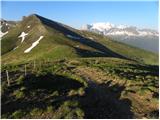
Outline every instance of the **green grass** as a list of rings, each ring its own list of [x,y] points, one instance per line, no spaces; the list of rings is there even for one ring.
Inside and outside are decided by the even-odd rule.
[[[148,104],[152,106],[152,105],[156,106],[159,104],[156,101],[157,97],[158,87],[158,76],[157,67],[155,66],[140,64],[132,61],[114,58],[87,58],[79,59],[75,59],[64,59],[52,61],[44,62],[42,61],[37,61],[36,65],[36,69],[34,71],[34,61],[27,63],[27,77],[24,76],[24,64],[18,65],[19,64],[2,65],[2,117],[5,118],[71,118],[92,118],[88,115],[96,116],[101,113],[97,112],[105,108],[101,108],[99,104],[106,104],[105,96],[113,93],[113,97],[108,97],[114,99],[114,94],[118,94],[120,88],[116,85],[124,85],[124,89],[121,94],[116,96],[122,99],[117,101],[121,102],[125,98],[129,99],[130,101],[135,102],[131,107],[133,107],[133,112],[138,114],[134,108],[138,107],[144,111],[142,112],[148,114],[147,110],[145,110]],[[92,70],[91,76],[86,76],[90,79],[93,80],[98,88],[92,88],[90,84],[86,81],[85,76],[82,76],[75,71],[81,68],[86,68],[87,66],[87,70]],[[4,112],[5,107],[7,110],[7,106],[4,101],[5,99],[6,103],[10,103],[11,109],[14,101],[17,105],[12,111]],[[8,87],[5,75],[5,70],[9,70],[9,74],[11,79],[11,86]],[[136,103],[139,99],[138,97],[133,99],[134,95],[141,96],[144,107],[137,106],[142,103]],[[87,111],[91,106],[92,110],[95,106],[98,111],[94,112],[93,110]],[[112,107],[117,110],[112,102],[113,106]],[[105,74],[99,74],[100,71]],[[101,80],[101,84],[97,83]],[[150,107],[150,111],[154,110]],[[19,100],[24,101],[19,103]],[[26,107],[23,110],[22,106]],[[108,87],[109,81],[111,82]],[[126,84],[123,83],[127,80]],[[40,66],[40,62],[43,64]],[[151,101],[147,101],[148,98]],[[107,108],[108,104],[105,107]],[[91,96],[95,96],[92,98]],[[100,114],[105,115],[103,113]]]
[[[95,56],[103,57],[104,55],[100,53],[99,53],[102,46],[106,48],[107,49],[106,54],[110,54],[110,58],[111,57],[115,56],[113,54],[115,53],[123,56],[143,63],[150,64],[158,64],[158,55],[155,54],[150,52],[127,45],[123,43],[121,43],[114,41],[107,37],[93,33],[85,31],[80,31],[72,29],[75,33],[79,34],[86,37],[86,38],[91,37],[95,39],[89,41],[90,43],[91,44],[83,43],[80,41],[72,40],[67,37],[61,32],[60,32],[56,29],[54,27],[48,26],[41,21],[40,19],[33,15],[34,16],[27,17],[14,28],[10,30],[8,34],[3,38],[2,39],[2,63],[6,64],[11,63],[21,63],[28,62],[32,60],[40,60],[48,58],[51,59],[75,58],[88,57],[97,57]],[[31,46],[32,43],[38,39],[40,35],[44,35],[44,37],[36,47],[32,49],[30,53],[24,55],[24,51]],[[22,31],[25,31],[30,34],[25,38],[25,41],[21,44],[20,40],[18,37]],[[16,50],[12,50],[15,46],[20,46]],[[30,29],[26,29],[29,24],[31,27]],[[76,47],[76,46],[79,46],[79,52]],[[67,27],[67,29],[71,29],[69,28]]]
[[[70,119],[77,118],[75,119],[90,118],[116,118],[120,115],[120,118],[143,118],[146,113],[147,115],[158,109],[158,89],[159,85],[158,66],[158,57],[157,55],[128,45],[113,41],[106,37],[94,33],[81,31],[72,29],[75,32],[86,37],[90,37],[94,38],[90,44],[79,42],[75,40],[72,40],[67,37],[61,32],[52,27],[46,25],[35,16],[26,18],[14,29],[2,39],[2,48],[3,50],[1,71],[2,75],[2,84],[1,88],[2,96],[2,118],[36,118],[50,119],[57,118]],[[44,37],[36,47],[28,54],[24,54],[24,50],[31,46],[31,45],[40,35],[44,35]],[[20,40],[17,38],[22,31],[27,31],[29,34],[23,44],[20,44]],[[104,54],[100,53],[102,45],[109,49],[105,52],[111,57],[104,57]],[[11,84],[11,86],[7,86],[6,74],[6,70],[8,70]],[[115,56],[114,53],[130,58],[128,60],[124,59],[120,59],[118,55]],[[20,47],[14,51],[10,51],[16,45],[20,45]],[[25,64],[26,66],[27,75],[24,77]],[[26,29],[29,24],[32,28],[30,30]],[[80,51],[75,48],[78,44]],[[18,32],[14,30],[18,28]],[[143,111],[140,113],[136,111]]]
[[[12,117],[13,119],[17,119],[22,118],[25,114],[26,113],[21,110],[19,110],[15,111],[13,114],[12,112]]]
[[[13,96],[14,94],[16,98],[19,99],[26,97],[25,96],[24,92],[20,89],[16,90],[15,90],[13,94]]]
[[[82,119],[84,116],[84,112],[79,108],[78,107],[78,103],[75,101],[67,101],[63,103],[58,110],[55,115],[54,118],[59,119],[73,119],[77,118],[78,119]]]
[[[104,45],[111,50],[113,50],[115,52],[125,56],[132,59],[136,60],[140,62],[143,62],[147,64],[155,64],[157,65],[159,61],[158,58],[159,58],[157,54],[147,51],[143,50],[142,49],[131,46],[124,43],[119,43],[121,42],[114,41],[107,37],[99,35],[98,34],[86,31],[80,31],[81,34],[86,36],[87,37],[91,37],[95,39],[97,41]]]

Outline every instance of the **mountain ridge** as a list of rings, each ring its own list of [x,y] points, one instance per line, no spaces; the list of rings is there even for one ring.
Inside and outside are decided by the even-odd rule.
[[[92,34],[83,32],[58,22],[53,21],[43,17],[36,14],[33,14],[27,17],[23,17],[22,21],[17,24],[15,24],[17,25],[8,31],[10,32],[3,37],[2,38],[2,61],[8,61],[9,57],[13,58],[13,62],[17,60],[18,56],[23,60],[27,58],[28,60],[37,58],[52,57],[50,58],[69,57],[115,57],[125,59],[130,59],[135,60],[137,55],[132,53],[134,55],[130,55],[126,52],[122,52],[121,47],[117,48],[111,47],[115,45],[119,46],[120,43],[117,43],[113,42],[110,47],[109,44],[104,42],[104,41],[108,42],[113,41],[108,38],[106,36],[106,38]],[[145,52],[144,53],[140,50],[138,50],[140,53],[147,54],[152,56],[151,59],[154,58],[152,54],[153,53]],[[34,46],[30,52],[28,53],[23,52],[32,46]],[[41,36],[45,37],[44,38],[38,42],[35,41]],[[138,59],[144,59],[142,54]],[[134,51],[136,49],[128,47],[128,49],[130,49]],[[125,47],[124,50],[126,49],[125,45],[120,46]],[[67,54],[62,53],[65,51]],[[37,52],[41,54],[38,55]],[[86,35],[90,34],[90,36]],[[33,44],[38,43],[35,45]]]

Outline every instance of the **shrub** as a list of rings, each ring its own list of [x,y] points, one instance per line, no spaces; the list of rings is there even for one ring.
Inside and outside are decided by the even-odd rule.
[[[22,74],[17,80],[18,85],[19,84],[23,84],[24,76]]]
[[[78,91],[76,90],[70,90],[68,94],[68,96],[74,96],[78,94]]]
[[[158,90],[153,86],[148,86],[148,89],[153,92],[154,91]]]
[[[77,108],[75,111],[77,116],[77,118],[82,119],[84,118],[84,113],[81,109]]]
[[[159,99],[157,98],[152,98],[151,101],[151,103],[158,104],[159,103]]]
[[[48,106],[47,108],[47,112],[50,113],[51,113],[55,110],[54,109],[52,106]]]
[[[59,92],[58,91],[54,91],[51,95],[52,96],[56,96],[54,97],[59,96]]]
[[[26,87],[21,87],[20,89],[21,91],[25,91],[26,89]]]
[[[41,116],[43,112],[42,110],[38,108],[34,108],[31,112],[30,110],[30,115],[33,116]]]
[[[19,119],[23,117],[25,113],[21,110],[19,110],[15,111],[13,114],[12,112],[12,117],[15,119]]]
[[[63,105],[66,106],[70,107],[74,107],[78,106],[78,102],[76,101],[65,101]]]
[[[59,119],[82,119],[84,117],[84,113],[78,106],[78,102],[76,101],[65,101],[67,102],[63,102],[65,103],[61,105],[58,109],[54,115],[54,118]]]
[[[84,88],[80,88],[78,91],[78,93],[80,96],[84,96],[85,94],[85,92]]]
[[[142,88],[138,91],[139,95],[145,95],[149,92],[150,92],[148,89]]]
[[[43,70],[38,70],[36,73],[36,77],[43,76],[47,75],[47,71]]]
[[[68,63],[71,65],[79,66],[80,64],[80,62],[76,60],[72,60]]]
[[[77,109],[71,110],[72,111],[65,115],[67,116],[63,117],[66,119],[83,119],[84,115],[84,112],[79,108],[75,108]]]
[[[15,95],[17,99],[24,98],[25,96],[25,94],[23,93],[24,92],[19,89],[17,90],[15,90],[13,94],[14,95]]]

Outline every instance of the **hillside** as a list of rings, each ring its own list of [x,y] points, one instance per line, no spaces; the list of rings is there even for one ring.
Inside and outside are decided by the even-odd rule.
[[[6,119],[57,119],[108,119],[113,118],[118,119],[122,118],[124,119],[133,118],[137,119],[148,118],[159,118],[159,78],[158,55],[126,44],[114,41],[111,38],[91,32],[78,30],[58,22],[53,21],[35,14],[33,14],[24,18],[13,27],[9,29],[7,34],[2,37],[1,42],[1,58],[2,63],[1,68],[1,118]]]
[[[90,58],[86,59],[67,59],[54,61],[50,60],[37,61],[24,64],[2,66],[2,118],[24,118],[22,119],[31,118],[51,118],[89,118],[132,118],[158,118],[158,95],[159,97],[158,88],[158,67],[156,66],[141,65],[131,61],[114,58]],[[10,86],[7,86],[6,70],[10,71],[9,72],[10,82]]]
[[[87,31],[81,31],[80,33],[87,37],[92,38],[90,39],[95,40],[107,47],[111,50],[117,53],[121,54],[121,55],[136,61],[148,64],[154,64],[158,65],[159,61],[159,59],[158,54],[138,48],[127,44],[112,40],[111,38],[105,36],[99,35],[95,33]]]
[[[157,55],[153,53],[129,46],[128,45],[116,42],[106,37],[85,31],[80,31],[72,28],[63,24],[56,22],[50,20],[45,18],[34,14],[27,17],[24,17],[22,21],[18,23],[15,27],[9,30],[9,33],[2,38],[2,62],[7,63],[27,61],[36,59],[51,58],[56,58],[74,57],[72,58],[79,57],[113,57],[120,58],[137,60],[141,62],[152,64],[158,64],[158,55]],[[43,36],[43,39],[28,53],[24,53],[24,51],[32,45],[40,36]],[[22,34],[26,34],[24,37],[25,40],[22,43],[22,37],[18,37]],[[65,51],[65,54],[62,52]],[[36,53],[38,52],[39,54]],[[12,59],[11,61],[9,60]]]

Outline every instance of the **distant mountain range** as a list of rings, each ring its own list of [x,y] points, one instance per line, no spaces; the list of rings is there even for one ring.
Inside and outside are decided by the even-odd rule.
[[[86,30],[98,33],[103,35],[108,36],[114,39],[115,40],[129,44],[143,49],[148,50],[153,52],[158,53],[159,47],[158,45],[159,41],[159,34],[156,30],[148,29],[140,29],[134,26],[120,25],[116,25],[109,23],[96,23],[92,24],[89,24],[82,26],[82,30]]]

